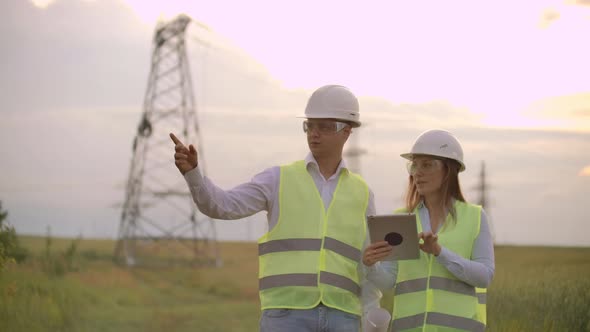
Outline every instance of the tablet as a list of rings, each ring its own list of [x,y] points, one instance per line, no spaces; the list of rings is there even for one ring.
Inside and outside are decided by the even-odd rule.
[[[389,260],[410,260],[419,258],[419,243],[416,220],[416,214],[398,214],[371,216],[367,216],[367,221],[371,243],[382,241],[386,241],[394,247],[392,253],[384,259]]]

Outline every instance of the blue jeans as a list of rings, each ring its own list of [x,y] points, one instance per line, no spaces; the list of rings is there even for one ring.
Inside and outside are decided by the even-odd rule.
[[[260,321],[260,332],[360,332],[360,317],[352,314],[328,307],[321,304],[316,307],[311,309],[269,309],[263,310]]]

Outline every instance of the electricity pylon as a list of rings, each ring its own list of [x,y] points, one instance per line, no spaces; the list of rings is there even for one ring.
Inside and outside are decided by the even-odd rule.
[[[367,153],[367,150],[359,146],[358,137],[359,132],[358,128],[351,134],[350,140],[348,144],[348,148],[344,152],[344,157],[346,157],[348,163],[348,167],[352,172],[356,173],[361,174],[361,156]]]
[[[196,144],[199,150],[199,169],[204,175],[205,169],[203,149],[200,134],[185,41],[185,32],[191,20],[187,15],[181,15],[168,23],[159,23],[154,32],[151,66],[143,107],[143,111],[133,143],[133,154],[126,189],[126,194],[121,216],[117,245],[115,251],[115,261],[131,266],[138,265],[170,264],[176,262],[189,262],[193,264],[213,264],[219,266],[221,262],[217,248],[216,231],[212,220],[198,212],[189,192],[186,183],[174,164],[174,145],[168,135],[173,131],[183,142]]]
[[[494,242],[495,242],[495,231],[494,226],[492,222],[488,207],[489,207],[489,200],[487,192],[489,188],[486,178],[486,172],[485,163],[486,162],[482,161],[479,178],[479,184],[475,188],[479,191],[479,195],[478,204],[482,206],[482,208],[486,209],[487,219],[491,234]]]

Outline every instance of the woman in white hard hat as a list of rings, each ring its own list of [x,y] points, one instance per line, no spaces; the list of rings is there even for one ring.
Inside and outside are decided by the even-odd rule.
[[[442,130],[428,130],[417,138],[410,152],[400,155],[408,161],[409,180],[404,207],[395,211],[415,213],[417,220],[421,251],[419,259],[399,261],[380,261],[395,249],[385,241],[372,244],[363,252],[363,263],[369,267],[368,279],[381,289],[394,288],[394,305],[392,321],[392,331],[411,330],[434,331],[484,331],[486,322],[485,311],[485,290],[492,280],[495,268],[494,261],[493,243],[485,212],[481,207],[466,202],[461,191],[458,174],[465,169],[461,144],[452,133]]]

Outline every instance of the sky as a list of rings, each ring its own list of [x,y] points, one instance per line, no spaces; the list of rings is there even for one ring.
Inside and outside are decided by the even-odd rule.
[[[353,134],[353,143],[367,151],[357,166],[375,193],[378,213],[388,213],[400,205],[407,178],[400,154],[409,148],[418,133],[431,128],[449,129],[463,142],[467,170],[460,177],[468,200],[477,201],[478,174],[484,161],[488,178],[490,204],[487,208],[498,244],[590,246],[590,241],[583,235],[588,219],[584,210],[590,191],[590,47],[583,37],[590,34],[590,2],[586,1],[400,1],[300,1],[280,4],[275,1],[239,1],[39,0],[9,0],[0,2],[0,42],[6,46],[0,54],[0,120],[0,199],[18,233],[44,234],[49,226],[54,235],[116,238],[131,156],[131,145],[140,116],[149,73],[152,35],[158,20],[167,20],[184,11],[196,21],[187,34],[201,133],[202,158],[207,162],[207,174],[221,187],[229,189],[266,168],[305,157],[307,149],[299,118],[308,95],[319,86],[332,83],[347,85],[360,97],[362,127]],[[261,213],[241,221],[216,222],[218,237],[223,240],[254,240],[265,232],[265,214]]]

